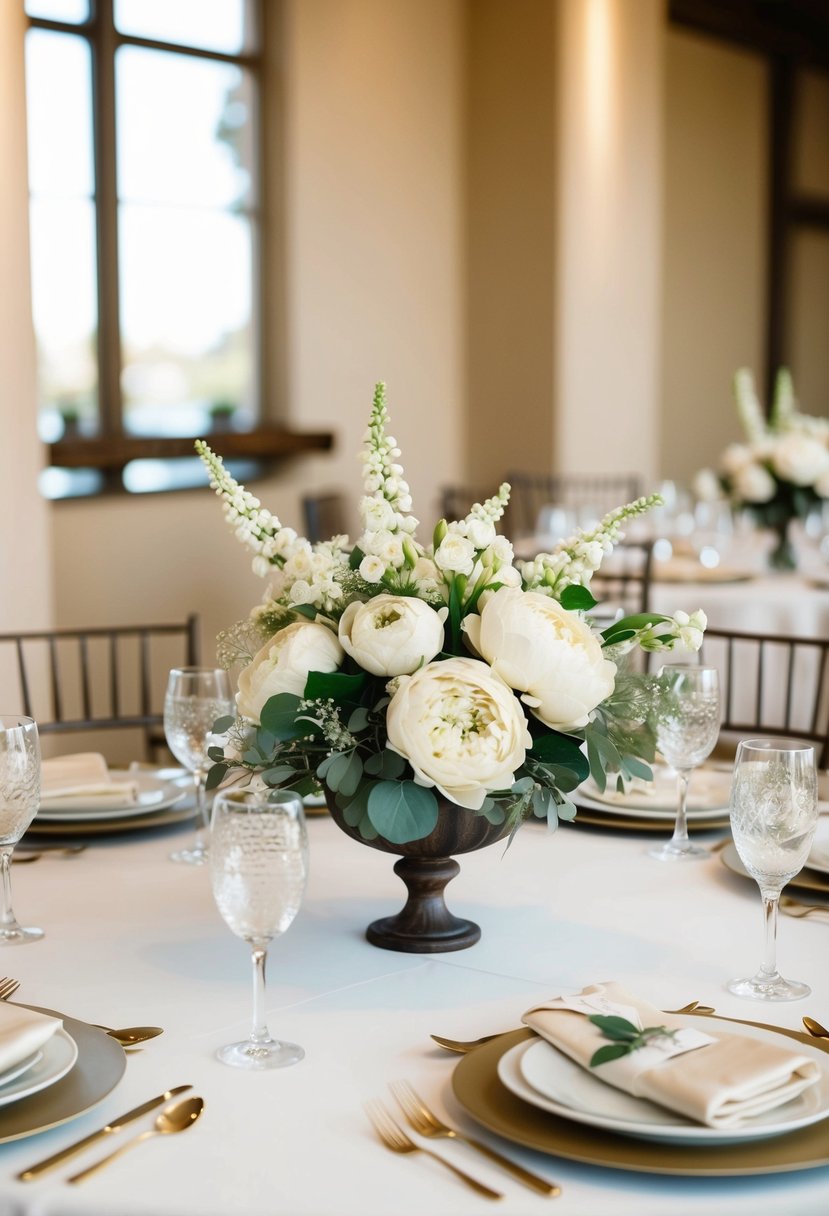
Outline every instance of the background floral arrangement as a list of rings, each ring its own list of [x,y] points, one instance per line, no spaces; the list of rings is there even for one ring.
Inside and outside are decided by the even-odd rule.
[[[776,378],[772,407],[767,419],[757,396],[749,369],[740,369],[734,376],[734,395],[746,442],[730,444],[723,453],[717,471],[703,470],[695,478],[695,489],[699,497],[709,500],[724,495],[737,507],[748,509],[761,526],[782,529],[794,517],[805,518],[813,507],[829,497],[829,419],[810,417],[797,410],[790,371],[781,367]]]
[[[655,494],[614,510],[593,530],[581,532],[531,561],[515,564],[512,544],[495,530],[510,497],[507,483],[460,521],[439,521],[429,545],[421,545],[396,441],[386,433],[385,385],[377,384],[363,455],[365,492],[360,504],[362,533],[353,547],[344,535],[313,545],[284,526],[226,472],[220,459],[200,440],[196,446],[238,539],[254,551],[253,570],[272,579],[263,603],[218,640],[222,663],[246,663],[238,679],[238,719],[221,720],[216,729],[230,731],[227,747],[212,749],[208,787],[216,787],[232,769],[259,775],[264,784],[311,794],[323,782],[348,822],[363,838],[402,843],[427,837],[438,821],[440,794],[466,812],[515,828],[530,814],[546,819],[551,829],[577,813],[568,796],[590,771],[603,790],[610,770],[619,780],[651,777],[647,761],[653,758],[654,681],[646,676],[619,675],[616,661],[635,646],[651,651],[700,647],[705,614],[645,614],[622,619],[599,634],[587,614],[596,602],[589,590],[590,579],[621,534],[623,523],[661,501]]]

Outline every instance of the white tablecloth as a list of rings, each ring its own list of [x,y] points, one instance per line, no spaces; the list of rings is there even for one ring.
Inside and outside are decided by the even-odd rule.
[[[115,1216],[368,1216],[481,1213],[491,1207],[426,1158],[398,1158],[381,1147],[361,1110],[365,1099],[388,1095],[387,1081],[406,1077],[434,1104],[471,1129],[475,1128],[451,1096],[450,1079],[456,1058],[433,1047],[430,1031],[463,1038],[517,1026],[522,1011],[541,997],[614,977],[660,1007],[673,1008],[696,998],[728,1015],[798,1027],[803,1012],[829,1023],[828,927],[783,917],[779,955],[784,972],[812,983],[813,997],[799,1004],[764,1007],[730,997],[722,986],[729,977],[754,971],[761,958],[761,916],[758,890],[713,860],[676,866],[651,860],[644,838],[565,827],[552,837],[538,823],[523,826],[507,853],[501,843],[460,858],[461,874],[449,887],[450,907],[482,924],[481,943],[457,954],[420,956],[380,951],[362,937],[367,922],[401,907],[404,888],[392,871],[394,858],[350,841],[326,818],[310,820],[311,876],[307,898],[293,927],[271,949],[268,1005],[272,1032],[304,1044],[308,1057],[296,1067],[262,1074],[239,1072],[213,1060],[217,1046],[247,1034],[250,998],[247,947],[227,931],[212,902],[206,870],[173,865],[166,857],[181,833],[99,842],[74,859],[47,858],[14,869],[15,907],[22,921],[45,927],[43,942],[5,951],[1,970],[23,981],[17,998],[111,1026],[159,1024],[166,1032],[128,1060],[126,1076],[99,1108],[60,1128],[0,1147],[0,1213],[46,1216],[81,1213]],[[826,1212],[829,1170],[751,1179],[675,1179],[592,1168],[502,1145],[519,1160],[559,1181],[564,1194],[555,1202],[531,1193],[465,1148],[443,1142],[436,1148],[505,1192],[499,1211],[519,1216],[550,1211],[577,1216],[745,1215],[776,1209],[789,1215]],[[68,1167],[27,1185],[12,1180],[18,1171],[168,1087],[187,1082],[206,1099],[205,1115],[186,1135],[148,1142],[79,1188],[64,1185]]]
[[[808,576],[795,573],[764,574],[742,581],[717,583],[713,582],[661,582],[657,580],[652,584],[651,605],[653,611],[670,614],[680,607],[690,612],[700,607],[705,610],[710,627],[815,638],[825,637],[829,632],[829,585],[818,586]]]

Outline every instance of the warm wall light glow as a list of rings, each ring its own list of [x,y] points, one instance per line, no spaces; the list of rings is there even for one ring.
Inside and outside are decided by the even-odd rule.
[[[585,35],[585,105],[586,139],[591,167],[597,177],[605,172],[611,151],[614,98],[614,53],[613,0],[586,0]]]

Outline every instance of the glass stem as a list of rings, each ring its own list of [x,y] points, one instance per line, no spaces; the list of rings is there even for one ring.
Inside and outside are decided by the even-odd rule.
[[[12,907],[11,874],[10,868],[13,846],[3,846],[0,850],[0,871],[2,871],[2,915],[0,919],[0,925],[5,928],[15,927],[17,922]]]
[[[773,978],[777,976],[776,955],[776,949],[779,891],[767,890],[761,890],[763,905],[764,931],[764,954],[763,961],[760,971],[763,978]]]
[[[271,1039],[267,1026],[265,1010],[265,993],[266,989],[265,978],[267,951],[268,942],[256,941],[252,943],[253,983],[253,1020],[250,1041],[255,1044],[269,1043]]]
[[[208,827],[207,816],[207,804],[205,784],[206,780],[206,771],[198,768],[194,773],[197,809],[197,824],[195,848],[197,852],[203,852],[206,846],[205,834]]]
[[[691,770],[684,769],[677,772],[677,798],[678,804],[674,830],[671,843],[675,845],[687,845],[689,841],[687,822],[687,802],[688,790],[691,774]]]

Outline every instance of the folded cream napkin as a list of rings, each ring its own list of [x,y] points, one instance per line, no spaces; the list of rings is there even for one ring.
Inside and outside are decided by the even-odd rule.
[[[60,1019],[4,1002],[0,1002],[0,1084],[2,1084],[2,1073],[10,1069],[42,1048],[63,1025]]]
[[[550,1043],[601,1080],[636,1097],[648,1099],[705,1125],[721,1128],[733,1127],[787,1102],[818,1081],[822,1073],[814,1060],[763,1040],[722,1032],[717,1024],[715,1038],[702,1018],[699,1025],[682,1032],[682,1019],[662,1012],[613,983],[591,985],[578,994],[552,1000],[527,1011],[522,1020]],[[591,1069],[589,1064],[594,1053],[611,1042],[589,1018],[590,1014],[619,1015],[643,1029],[663,1026],[680,1032],[676,1039],[662,1037],[643,1047]],[[677,1047],[681,1053],[669,1055]]]
[[[41,783],[41,806],[69,809],[92,805],[103,808],[117,808],[131,805],[137,797],[137,784],[132,781],[113,781],[104,758],[100,753],[81,753],[47,759],[42,762]]]

